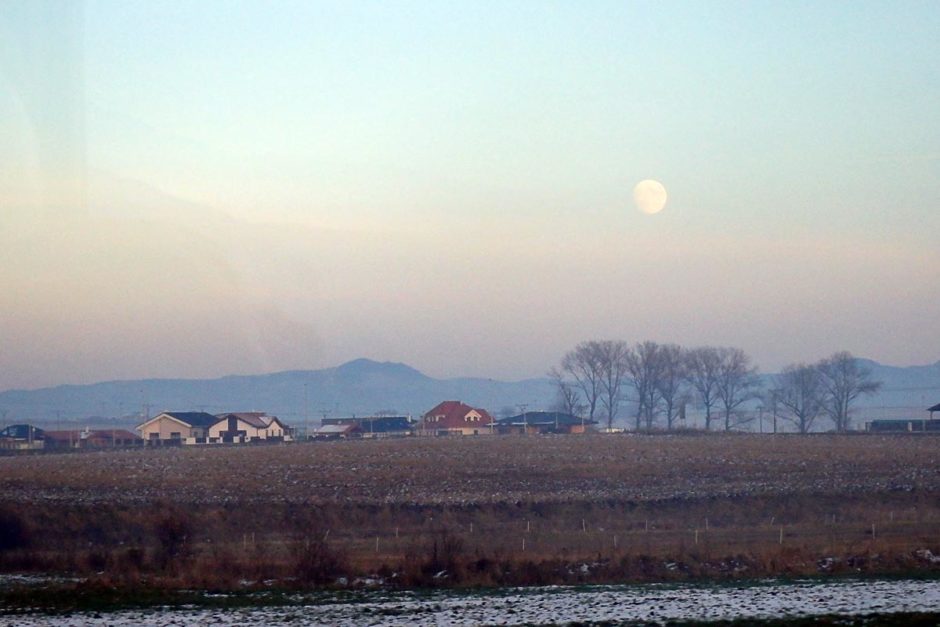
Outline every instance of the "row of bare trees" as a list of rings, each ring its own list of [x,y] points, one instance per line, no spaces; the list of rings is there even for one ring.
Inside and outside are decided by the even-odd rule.
[[[850,428],[852,404],[861,396],[875,394],[881,387],[881,382],[873,380],[871,371],[850,353],[842,351],[811,365],[803,363],[789,365],[776,377],[769,398],[775,409],[783,407],[785,418],[794,424],[800,434],[809,432],[818,418],[824,416],[830,420],[836,431],[845,432]]]
[[[772,390],[765,392],[757,369],[748,355],[740,348],[708,346],[693,348],[647,341],[633,345],[617,340],[584,341],[563,356],[560,366],[549,372],[557,387],[559,410],[602,422],[610,429],[625,405],[631,410],[635,430],[649,430],[661,423],[670,431],[685,417],[685,407],[692,402],[703,409],[707,431],[718,421],[727,432],[752,420],[754,414],[741,411],[748,402],[757,400],[771,402],[776,416],[778,409],[804,433],[809,431],[817,416],[824,414],[831,418],[838,431],[848,429],[852,404],[861,395],[876,392],[880,384],[871,380],[871,373],[849,353],[840,352],[811,366],[803,364],[788,366],[776,379]]]

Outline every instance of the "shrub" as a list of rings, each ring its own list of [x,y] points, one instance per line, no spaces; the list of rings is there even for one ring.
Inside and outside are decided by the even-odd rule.
[[[167,512],[156,522],[154,532],[158,547],[156,559],[161,568],[167,568],[169,564],[186,553],[187,547],[187,542],[191,532],[191,524],[188,516],[184,511],[174,509]]]
[[[28,528],[24,520],[18,513],[7,507],[2,507],[0,510],[0,552],[18,549],[27,548],[31,541],[31,536]]]
[[[298,581],[303,584],[323,585],[333,583],[339,577],[348,573],[348,568],[344,556],[332,548],[323,537],[309,538],[301,543],[296,553],[297,557],[294,566],[294,573]]]

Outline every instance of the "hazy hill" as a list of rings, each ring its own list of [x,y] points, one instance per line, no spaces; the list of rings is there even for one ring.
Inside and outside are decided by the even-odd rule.
[[[277,415],[294,424],[301,424],[306,416],[315,424],[326,413],[332,416],[362,415],[385,411],[418,416],[443,400],[460,400],[498,413],[504,408],[526,403],[530,409],[548,408],[555,396],[550,380],[543,378],[511,382],[474,378],[434,379],[405,364],[358,359],[334,368],[306,371],[289,371],[260,375],[223,377],[216,379],[159,379],[105,382],[88,385],[68,385],[32,390],[13,390],[0,393],[0,411],[5,416],[4,423],[16,422],[102,424],[116,420],[121,424],[133,424],[145,410],[151,415],[163,410],[203,410],[215,413],[239,410],[263,410]],[[895,367],[864,360],[878,379],[884,382],[884,390],[875,397],[863,399],[859,404],[862,418],[923,416],[924,408],[940,402],[940,362],[925,366]]]
[[[332,416],[362,415],[385,411],[418,416],[443,400],[459,400],[497,412],[505,406],[527,403],[533,407],[549,403],[554,393],[547,378],[512,382],[473,378],[434,379],[404,364],[358,359],[334,368],[306,371],[290,371],[248,376],[228,376],[216,379],[160,379],[104,382],[88,385],[66,385],[27,391],[15,390],[0,393],[0,410],[6,411],[6,423],[24,421],[45,422],[94,417],[97,423],[103,417],[139,415],[149,407],[150,416],[162,410],[204,410],[214,413],[239,410],[263,410],[296,423],[303,421],[305,413],[312,422],[318,422],[325,412]]]

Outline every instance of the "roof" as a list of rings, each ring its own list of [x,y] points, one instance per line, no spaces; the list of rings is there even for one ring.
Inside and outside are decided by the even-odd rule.
[[[360,426],[356,424],[332,424],[328,425],[322,425],[314,430],[314,434],[329,435],[337,435],[355,432],[361,430]]]
[[[348,425],[352,424],[361,426],[363,431],[373,433],[383,433],[401,431],[408,431],[413,427],[409,416],[365,416],[363,417],[343,417],[325,418],[321,420],[321,424],[326,425]]]
[[[927,411],[932,412],[936,412],[934,411],[940,412],[940,403],[928,408]]]
[[[421,422],[431,424],[435,428],[454,428],[477,427],[494,423],[494,419],[486,410],[472,407],[459,401],[444,401],[425,413]],[[472,421],[467,419],[468,413],[477,412],[480,416],[480,421]],[[431,421],[431,417],[436,419]]]
[[[217,415],[217,420],[226,420],[230,417],[235,417],[245,423],[255,428],[262,429],[266,428],[276,421],[280,424],[280,422],[275,416],[269,416],[264,412],[233,412]]]
[[[164,415],[172,417],[193,427],[209,427],[219,420],[217,416],[204,412],[161,412],[156,418]]]
[[[521,426],[525,425],[536,426],[564,426],[596,424],[596,421],[588,419],[583,419],[574,415],[562,412],[535,411],[496,420],[497,424],[504,426],[517,425]]]
[[[44,433],[43,429],[27,424],[15,424],[5,427],[0,433],[0,437],[6,437],[16,439],[42,439]]]

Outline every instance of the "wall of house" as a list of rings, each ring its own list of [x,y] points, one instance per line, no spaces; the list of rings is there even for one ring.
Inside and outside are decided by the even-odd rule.
[[[269,438],[280,437],[284,437],[284,429],[277,423],[273,423],[265,428],[258,428],[251,425],[238,419],[236,423],[236,431],[244,431],[246,440],[250,440],[254,438],[264,440]],[[209,429],[208,436],[211,439],[215,438],[220,439],[223,433],[228,432],[228,421],[224,420],[215,424]]]
[[[470,436],[475,435],[488,435],[495,432],[487,425],[482,423],[478,425],[473,425],[465,427],[455,428],[437,429],[430,431],[430,434],[435,435],[466,435]]]
[[[201,437],[202,429],[192,429],[185,425],[175,420],[168,417],[162,417],[151,422],[141,429],[142,438],[147,441],[153,438],[157,438],[163,440],[171,439],[173,433],[180,433],[179,438]]]

